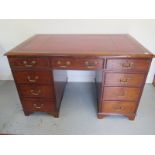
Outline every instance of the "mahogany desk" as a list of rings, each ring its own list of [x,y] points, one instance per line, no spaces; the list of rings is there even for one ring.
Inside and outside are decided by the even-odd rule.
[[[94,70],[96,73],[97,102],[98,110],[97,114],[99,119],[107,115],[122,115],[126,116],[132,121],[135,117],[136,113],[146,79],[153,56],[150,52],[129,35],[125,35],[120,35],[36,35],[24,42],[7,53],[6,54],[8,58],[13,75],[25,115],[28,115],[34,112],[40,111],[41,112],[46,112],[58,118],[61,101],[67,80],[66,70]]]

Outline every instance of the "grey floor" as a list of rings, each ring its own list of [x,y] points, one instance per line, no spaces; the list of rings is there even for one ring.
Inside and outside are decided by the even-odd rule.
[[[55,118],[47,114],[41,113],[35,113],[29,116],[24,116],[18,97],[16,89],[13,81],[0,81],[0,133],[19,134],[60,134],[58,135],[67,134],[128,134],[155,134],[155,88],[150,84],[146,84],[141,100],[136,119],[134,121],[130,121],[124,117],[107,117],[103,119],[97,119],[96,114],[96,104],[94,88],[94,84],[88,83],[71,83],[67,84],[66,90],[63,98],[60,113],[60,118]]]

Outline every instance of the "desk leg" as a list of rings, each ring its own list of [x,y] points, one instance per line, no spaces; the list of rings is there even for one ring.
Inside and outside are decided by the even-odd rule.
[[[98,119],[101,119],[105,117],[106,115],[98,113],[97,115]]]

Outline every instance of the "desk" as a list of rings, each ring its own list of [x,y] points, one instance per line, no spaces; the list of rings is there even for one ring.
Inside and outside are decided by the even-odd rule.
[[[119,35],[35,35],[10,51],[6,53],[16,85],[20,99],[25,115],[29,115],[34,112],[46,112],[58,118],[61,101],[67,80],[66,70],[94,70],[96,73],[97,102],[98,111],[97,113],[98,119],[108,115],[122,115],[127,116],[130,120],[134,120],[142,93],[145,82],[153,56],[148,50],[138,43],[135,39],[128,35],[121,34]]]

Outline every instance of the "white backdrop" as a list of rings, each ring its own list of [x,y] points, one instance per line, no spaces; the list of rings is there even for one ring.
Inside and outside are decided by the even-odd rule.
[[[114,34],[123,33],[128,33],[138,40],[142,44],[152,52],[155,53],[155,20],[99,20],[63,20],[27,20],[0,20],[0,80],[8,80],[12,79],[12,77],[8,63],[6,57],[3,56],[4,53],[23,41],[28,38],[35,34],[41,33],[60,34],[95,34],[116,33]],[[75,71],[68,71],[68,75],[69,81],[75,81],[79,82],[86,81],[91,81],[94,76],[93,72]],[[153,61],[151,67],[147,80],[147,83],[151,83],[153,79],[153,76],[155,72],[155,61]]]

